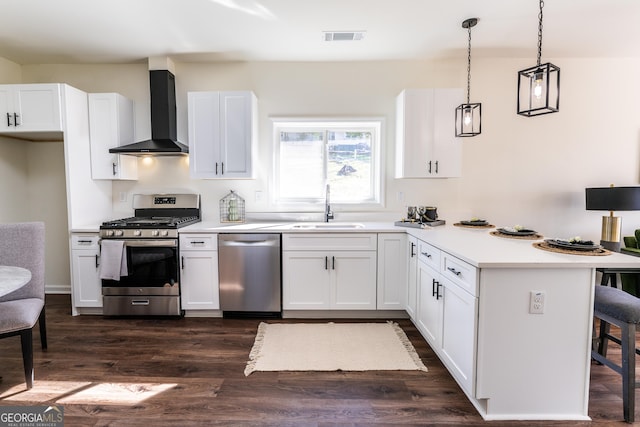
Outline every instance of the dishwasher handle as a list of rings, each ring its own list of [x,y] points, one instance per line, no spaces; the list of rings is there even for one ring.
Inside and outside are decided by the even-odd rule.
[[[262,240],[220,240],[218,243],[219,246],[234,247],[278,247],[280,242],[278,240],[268,239]]]

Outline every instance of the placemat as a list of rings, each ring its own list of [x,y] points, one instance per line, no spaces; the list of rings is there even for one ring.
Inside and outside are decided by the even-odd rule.
[[[476,229],[480,229],[495,228],[495,225],[490,224],[484,225],[472,226],[474,225],[468,225],[460,223],[454,223],[453,225],[458,227]]]
[[[540,240],[544,238],[545,237],[537,233],[532,235],[525,235],[521,236],[517,235],[511,235],[503,233],[499,231],[491,231],[490,233],[491,235],[503,238],[515,239],[522,240]]]
[[[535,242],[531,244],[536,248],[547,251],[552,252],[568,254],[588,256],[601,256],[610,255],[613,253],[607,249],[601,248],[597,250],[589,251],[584,251],[567,249],[554,247],[543,241],[544,242]]]

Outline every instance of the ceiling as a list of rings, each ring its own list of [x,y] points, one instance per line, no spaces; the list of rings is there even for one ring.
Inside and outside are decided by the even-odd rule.
[[[535,0],[191,0],[2,0],[0,18],[0,56],[19,64],[137,63],[154,56],[169,56],[178,61],[350,61],[420,59],[466,56],[468,33],[461,26],[462,21],[471,17],[479,18],[479,24],[472,29],[472,56],[536,58],[539,3]],[[547,58],[570,57],[640,57],[640,0],[547,0],[544,7],[543,62]],[[356,42],[324,42],[322,31],[366,31],[364,39]]]

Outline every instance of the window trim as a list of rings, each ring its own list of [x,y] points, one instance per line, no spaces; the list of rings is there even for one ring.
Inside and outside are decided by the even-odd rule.
[[[279,133],[282,128],[292,129],[299,128],[311,131],[316,130],[324,131],[328,128],[365,128],[369,129],[375,128],[375,136],[372,142],[372,151],[374,155],[371,163],[373,194],[375,200],[370,202],[343,203],[331,201],[332,208],[342,211],[352,211],[375,210],[385,208],[384,177],[385,168],[384,139],[386,128],[385,118],[377,116],[368,116],[366,117],[270,117],[272,128],[272,145],[273,149],[272,170],[270,177],[272,192],[271,203],[280,210],[309,211],[315,211],[324,206],[324,199],[304,199],[297,200],[281,199],[279,193],[279,158],[280,154]]]

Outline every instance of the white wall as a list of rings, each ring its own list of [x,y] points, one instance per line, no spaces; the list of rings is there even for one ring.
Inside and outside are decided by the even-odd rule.
[[[395,96],[405,87],[466,87],[466,62],[462,59],[449,61],[406,61],[343,63],[176,63],[178,118],[178,138],[188,143],[186,100],[188,91],[250,89],[256,93],[259,103],[259,153],[257,179],[237,181],[190,180],[185,158],[155,158],[151,166],[140,164],[140,179],[136,182],[113,182],[113,195],[116,214],[129,215],[131,194],[138,192],[173,191],[194,191],[202,194],[205,220],[218,220],[218,200],[232,188],[245,198],[248,212],[272,211],[267,198],[259,204],[254,201],[254,191],[269,192],[272,155],[270,116],[386,116],[385,151],[385,207],[376,214],[389,220],[402,217],[406,205],[427,204],[437,206],[441,217],[451,223],[472,216],[484,217],[497,225],[526,225],[552,237],[569,237],[575,235],[599,240],[601,212],[587,212],[584,208],[584,188],[590,186],[639,185],[640,103],[634,102],[640,92],[640,59],[607,59],[545,58],[562,68],[560,113],[524,119],[516,114],[516,75],[518,70],[534,65],[532,59],[482,58],[473,60],[471,101],[483,103],[483,134],[463,141],[463,177],[454,179],[393,179]],[[148,66],[142,63],[121,65],[34,65],[21,67],[22,82],[64,82],[87,92],[119,92],[136,102],[136,137],[141,140],[150,136]],[[640,225],[640,212],[619,212],[623,219],[623,234],[629,234]],[[369,218],[367,213],[346,213],[337,207],[336,219]],[[119,202],[120,193],[126,193],[127,202]],[[398,192],[403,192],[404,200],[398,200]],[[0,175],[8,172],[0,165]],[[0,62],[0,81],[4,78]]]

